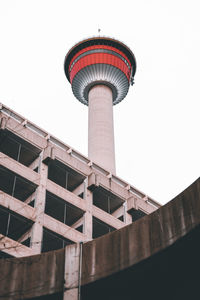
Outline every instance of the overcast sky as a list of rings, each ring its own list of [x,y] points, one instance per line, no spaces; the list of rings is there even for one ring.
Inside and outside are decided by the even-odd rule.
[[[121,103],[114,107],[115,141],[117,175],[163,204],[169,201],[199,177],[200,161],[199,115],[200,111],[200,0],[151,0],[113,1],[103,0],[99,1],[25,0],[0,0],[0,102],[6,105],[82,153],[87,155],[87,117],[88,109],[74,98],[70,85],[65,77],[63,67],[64,59],[67,52],[75,43],[85,38],[97,35],[100,27],[102,35],[116,38],[128,45],[134,53],[137,61],[137,68],[134,87],[130,87],[128,95]]]

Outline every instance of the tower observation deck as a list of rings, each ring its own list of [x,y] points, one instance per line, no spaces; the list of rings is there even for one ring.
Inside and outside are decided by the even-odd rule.
[[[136,69],[136,61],[133,53],[126,45],[119,41],[111,38],[103,37],[93,37],[80,42],[70,49],[66,56],[64,66],[66,76],[71,85],[74,96],[82,103],[89,106],[88,131],[88,155],[91,160],[101,165],[115,175],[115,161],[114,138],[113,115],[113,110],[112,106],[122,101],[128,92],[130,84],[133,84],[134,77]]]

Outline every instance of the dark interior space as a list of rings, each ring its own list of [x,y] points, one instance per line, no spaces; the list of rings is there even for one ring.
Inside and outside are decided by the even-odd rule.
[[[66,189],[72,192],[76,187],[77,187],[84,181],[85,177],[81,174],[70,168],[64,164],[63,164],[57,160],[50,160],[49,164],[48,165],[48,179],[52,180],[52,181]]]
[[[35,191],[37,186],[33,183],[22,177],[1,166],[0,167],[0,190],[18,199],[19,200],[24,201]]]
[[[43,231],[42,252],[46,252],[48,251],[60,249],[65,247],[68,245],[73,244],[73,242],[60,236],[49,230],[45,228],[44,227]]]
[[[29,166],[39,155],[41,151],[41,150],[35,147],[31,144],[27,142],[11,132],[7,130],[0,130],[0,152],[1,152],[14,159],[26,166]]]
[[[93,218],[93,238],[96,238],[106,234],[115,230],[116,229],[112,227],[99,220],[94,217]]]
[[[128,213],[132,216],[132,222],[133,222],[145,216],[146,216],[146,214],[140,210],[130,209]]]
[[[22,217],[0,206],[0,233],[16,241],[30,229],[32,228],[33,222]],[[23,244],[29,247],[30,245],[30,238],[28,238],[24,240]]]
[[[88,300],[93,299],[98,300],[102,299],[111,300],[130,300],[135,299],[144,300],[148,299],[161,300],[182,300],[186,299],[199,300],[200,298],[199,286],[200,282],[200,260],[199,256],[200,250],[200,225],[190,232],[184,237],[180,239],[171,246],[143,261],[125,270],[108,277],[82,287],[81,292],[81,300]]]
[[[99,187],[95,189],[93,193],[93,204],[98,207],[107,212],[111,214],[117,209],[124,203],[124,201],[112,193],[106,190],[101,187]]]
[[[47,191],[46,196],[45,213],[60,221],[69,226],[73,225],[76,221],[77,221],[83,216],[84,212],[80,209],[79,208],[72,205],[63,200],[49,192],[48,193]]]
[[[2,251],[0,251],[0,259],[5,258],[11,258],[14,257]]]

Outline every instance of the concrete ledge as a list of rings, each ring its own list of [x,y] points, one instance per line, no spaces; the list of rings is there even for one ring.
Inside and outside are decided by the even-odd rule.
[[[130,211],[132,209],[140,210],[146,214],[149,214],[157,210],[158,209],[153,206],[149,205],[148,203],[143,200],[136,197],[132,197],[127,200],[127,211]]]
[[[36,217],[36,213],[35,208],[34,208],[23,202],[7,194],[0,190],[0,205],[22,216],[34,222]]]
[[[20,243],[5,236],[1,234],[0,235],[0,251],[4,252],[8,254],[17,258],[22,257],[30,256],[35,254],[35,253],[31,248],[27,247]],[[1,269],[1,275],[2,273],[2,267]],[[1,297],[1,293],[0,295]]]
[[[76,243],[87,240],[87,237],[82,233],[67,225],[57,220],[46,214],[44,214],[44,222],[43,226],[52,231]]]
[[[49,143],[48,147],[44,150],[43,161],[46,164],[48,164],[50,160],[57,160],[65,165],[69,166],[71,168],[81,174],[85,176],[89,176],[87,175],[91,174],[91,170],[89,166],[85,163],[81,161],[75,157],[74,158],[71,154],[64,150],[54,146]]]
[[[88,189],[94,192],[95,188],[101,187],[116,196],[125,201],[127,200],[127,210],[129,210],[133,208],[139,209],[143,211],[144,213],[149,214],[158,209],[154,206],[150,204],[144,199],[137,196],[132,196],[132,195],[126,187],[123,187],[112,181],[112,178],[109,178],[105,176],[98,174],[93,173],[89,175],[88,180]],[[137,204],[137,208],[136,207],[136,202]]]
[[[127,225],[123,222],[119,220],[110,214],[102,210],[94,205],[92,207],[92,215],[98,219],[102,221],[106,224],[111,225],[109,226],[119,229],[123,227]]]
[[[69,203],[82,210],[82,211],[86,211],[86,204],[84,200],[66,189],[58,185],[52,181],[48,179],[46,189],[53,194],[65,201]]]
[[[0,153],[0,165],[8,169],[14,173],[17,174],[35,184],[35,185],[39,185],[40,179],[40,175],[32,170],[25,166],[13,159],[1,152]]]
[[[39,135],[35,132],[31,130],[27,127],[26,128],[25,123],[16,121],[14,118],[6,116],[5,114],[1,113],[0,112],[2,118],[3,117],[6,119],[3,124],[4,124],[3,128],[1,129],[6,129],[12,132],[23,139],[37,147],[38,149],[42,149],[46,147],[47,145],[47,140],[43,137]]]

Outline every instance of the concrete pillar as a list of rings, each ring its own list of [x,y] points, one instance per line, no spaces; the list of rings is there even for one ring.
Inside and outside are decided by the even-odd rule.
[[[127,225],[132,223],[132,217],[127,211],[127,202],[126,200],[123,204],[124,216],[123,215],[124,221],[124,223],[128,224]]]
[[[86,202],[86,211],[84,215],[84,227],[83,232],[87,237],[88,241],[91,240],[92,240],[93,232],[93,219],[92,215],[93,197],[93,193],[89,190],[87,189],[88,185],[88,178],[87,178],[84,183],[84,199]]]
[[[36,219],[34,224],[33,224],[31,236],[31,247],[34,251],[37,254],[41,253],[43,234],[44,213],[45,209],[46,193],[46,187],[48,172],[48,166],[43,163],[42,162],[42,155],[41,153],[40,160],[39,168],[40,178],[40,183],[37,189],[36,194],[35,202],[36,214]]]
[[[64,289],[63,300],[80,300],[80,293],[81,279],[82,259],[82,244],[75,244],[71,245],[70,245],[65,248],[65,261],[64,282]]]
[[[91,160],[95,162],[109,171],[113,174],[115,174],[115,161],[114,138],[113,113],[113,99],[112,90],[108,87],[104,85],[95,85],[89,92],[88,97],[89,101],[88,134],[88,155]]]

